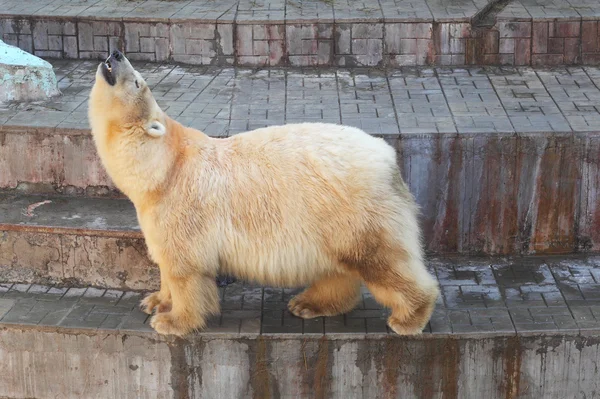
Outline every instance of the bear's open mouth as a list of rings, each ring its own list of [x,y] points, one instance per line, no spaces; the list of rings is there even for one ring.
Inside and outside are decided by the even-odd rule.
[[[111,86],[115,84],[115,78],[112,73],[112,66],[110,62],[110,56],[102,65],[102,69],[103,75],[105,79]]]

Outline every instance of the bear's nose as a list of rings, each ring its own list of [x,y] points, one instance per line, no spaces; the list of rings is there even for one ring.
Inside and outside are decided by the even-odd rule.
[[[117,61],[122,61],[123,57],[123,55],[120,51],[116,50],[115,49],[112,53],[112,57]]]

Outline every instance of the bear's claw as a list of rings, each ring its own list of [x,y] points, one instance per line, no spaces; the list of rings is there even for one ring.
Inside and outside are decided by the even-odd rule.
[[[297,297],[295,297],[290,300],[288,307],[289,311],[294,315],[298,317],[306,319],[310,319],[322,316],[321,312],[316,309],[313,305],[302,300]]]
[[[155,308],[157,313],[168,312],[172,306],[170,301],[161,301],[160,291],[156,292],[152,293],[147,296],[141,301],[140,306],[140,310],[148,314],[152,314]]]

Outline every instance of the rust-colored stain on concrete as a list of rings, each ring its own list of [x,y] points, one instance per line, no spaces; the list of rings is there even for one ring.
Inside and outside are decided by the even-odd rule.
[[[316,360],[313,390],[306,391],[300,386],[284,386],[285,392],[280,392],[275,377],[283,367],[289,376],[307,372],[298,356],[269,357],[276,346],[285,353],[301,355],[297,350],[305,338],[262,338],[224,339],[193,336],[188,339],[175,339],[150,335],[126,335],[119,331],[96,337],[90,330],[42,331],[8,326],[3,329],[3,343],[0,347],[0,354],[28,368],[32,379],[49,380],[61,375],[65,383],[59,386],[62,397],[78,396],[74,392],[91,394],[95,397],[131,397],[132,392],[144,392],[154,397],[192,398],[201,396],[218,399],[241,398],[391,398],[446,399],[469,398],[510,399],[569,398],[576,394],[594,398],[598,391],[597,371],[599,338],[576,335],[482,336],[461,337],[395,338],[388,339],[310,338]],[[10,397],[46,397],[50,386],[46,384],[30,385],[17,376],[21,371],[7,364],[0,376],[0,395]],[[348,345],[355,348],[360,372],[353,384],[343,384],[339,379],[347,382],[347,375],[337,375],[330,370],[348,367],[346,356],[337,359],[345,364],[332,364],[335,352]],[[106,379],[115,372],[116,366],[120,376],[119,383],[88,385],[86,391],[80,378],[91,372]],[[82,370],[70,370],[74,361],[83,357],[93,358],[94,362],[81,363]],[[53,342],[48,346],[31,346],[31,342]],[[210,346],[216,351],[207,357],[205,348]],[[220,374],[215,374],[214,362],[218,363]]]
[[[319,342],[317,361],[315,366],[314,383],[315,399],[325,399],[328,397],[329,381],[331,373],[330,372],[329,362],[330,358],[330,350],[329,348],[330,344],[327,338],[324,336]]]
[[[575,251],[576,235],[575,229],[578,209],[579,185],[581,181],[581,149],[576,140],[572,138],[556,139],[549,140],[540,161],[539,173],[535,181],[538,194],[537,217],[534,225],[530,251],[534,252],[555,253],[567,253]]]
[[[398,339],[390,338],[391,339],[386,339],[383,348],[383,358],[381,362],[381,368],[380,372],[383,374],[383,389],[385,393],[385,397],[391,399],[397,397],[397,391],[398,379],[400,372],[400,365],[410,354],[410,352],[405,350],[406,343]]]
[[[596,203],[600,198],[596,193],[600,184],[598,151],[586,149],[582,139],[568,135],[547,137],[541,135],[523,136],[443,138],[438,135],[431,138],[399,140],[400,163],[406,180],[421,207],[423,230],[428,253],[511,254],[567,253],[598,248],[600,216]]]
[[[272,386],[268,364],[267,345],[262,337],[259,337],[256,343],[256,348],[253,371],[252,369],[250,383],[253,389],[253,399],[272,399],[271,386]]]
[[[518,337],[511,337],[506,342],[503,352],[502,357],[504,377],[501,385],[499,388],[500,392],[504,392],[504,399],[513,399],[517,398],[519,394],[522,359],[522,353],[520,349],[519,341]]]

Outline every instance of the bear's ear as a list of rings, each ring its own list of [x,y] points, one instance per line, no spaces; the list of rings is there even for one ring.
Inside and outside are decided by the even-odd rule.
[[[152,121],[147,128],[147,131],[149,135],[156,138],[164,136],[166,134],[166,130],[165,126],[161,123],[157,121]]]

